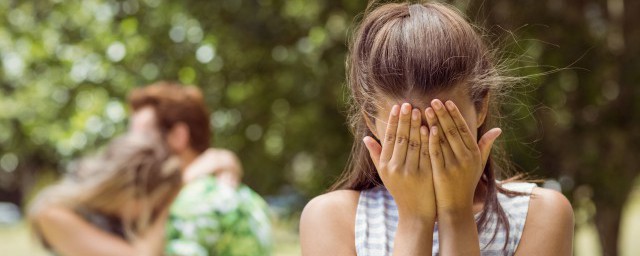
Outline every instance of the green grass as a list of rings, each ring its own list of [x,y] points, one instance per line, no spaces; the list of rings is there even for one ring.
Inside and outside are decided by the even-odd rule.
[[[30,234],[28,227],[24,222],[18,223],[20,224],[9,226],[0,226],[0,255],[25,256],[36,256],[47,255],[43,249],[36,243],[34,238]]]
[[[35,240],[31,234],[27,224],[23,222],[9,226],[0,226],[0,255],[7,256],[42,256],[49,255]],[[274,256],[280,256],[299,255],[300,251],[297,232],[297,221],[291,220],[287,221],[277,220],[273,222],[274,232],[274,237],[275,241]]]
[[[278,220],[274,222],[274,233],[275,245],[274,256],[285,256],[300,255],[300,248],[298,234],[298,225],[297,220]]]
[[[0,226],[0,255],[25,256],[36,256],[47,255],[35,241],[33,240],[25,223],[21,223],[11,226]],[[621,226],[621,238],[620,242],[621,250],[621,256],[631,256],[640,255],[640,247],[636,239],[640,236],[640,186],[631,194],[629,202],[623,213],[623,220]],[[274,233],[275,245],[274,255],[279,256],[300,255],[300,250],[297,232],[297,220],[276,220],[274,223]],[[577,225],[574,244],[575,255],[582,256],[601,256],[597,232],[593,224],[588,223]],[[576,216],[581,210],[576,208]]]

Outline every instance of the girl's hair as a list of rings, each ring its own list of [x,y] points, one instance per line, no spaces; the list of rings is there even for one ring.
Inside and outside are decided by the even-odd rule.
[[[176,157],[172,157],[169,150],[160,139],[137,134],[129,134],[117,138],[111,141],[103,152],[91,157],[80,160],[69,174],[61,181],[44,189],[36,198],[29,209],[29,219],[37,237],[42,239],[42,235],[37,225],[36,217],[49,207],[61,206],[75,211],[84,210],[105,216],[115,216],[122,225],[126,238],[131,238],[147,229],[155,218],[180,188],[182,180],[179,161]],[[127,202],[133,202],[141,210],[133,216],[118,216]]]
[[[351,96],[351,107],[349,115],[350,129],[357,139],[367,136],[375,137],[364,122],[366,117],[373,120],[379,108],[379,99],[383,96],[399,100],[404,100],[450,90],[460,85],[467,92],[477,111],[481,111],[485,101],[489,101],[489,112],[484,123],[478,130],[478,138],[494,125],[493,115],[497,115],[496,99],[506,86],[516,79],[502,75],[489,49],[480,34],[458,11],[443,4],[435,3],[416,4],[404,3],[387,3],[374,8],[371,3],[367,9],[362,21],[351,39],[347,67],[347,78]],[[362,190],[369,189],[383,184],[363,143],[356,139],[353,145],[348,165],[342,177],[332,188]],[[494,231],[494,239],[499,227],[506,229],[508,239],[509,226],[508,219],[497,199],[498,192],[511,196],[522,194],[506,190],[496,181],[496,174],[499,170],[493,158],[489,157],[478,187],[485,196],[484,209],[477,224],[479,231],[485,229],[492,216],[496,216],[498,225]]]

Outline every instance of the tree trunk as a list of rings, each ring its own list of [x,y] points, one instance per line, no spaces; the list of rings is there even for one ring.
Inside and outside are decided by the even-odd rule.
[[[599,235],[601,243],[603,256],[618,256],[618,242],[620,227],[621,214],[622,206],[613,206],[608,202],[595,202],[596,206],[595,222]]]

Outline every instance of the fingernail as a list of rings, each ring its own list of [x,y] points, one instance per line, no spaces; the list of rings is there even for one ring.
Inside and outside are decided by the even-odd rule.
[[[426,113],[427,111],[427,116],[432,119],[435,118],[435,115],[432,108],[430,106],[428,109],[427,107]]]
[[[398,115],[399,107],[398,105],[393,105],[391,112],[391,115],[396,116]]]
[[[365,147],[368,151],[369,147],[369,144],[368,139],[366,136],[364,139],[363,137],[363,141],[362,139],[364,146],[365,144]]]
[[[410,104],[406,103],[405,102],[402,106],[402,114],[409,114],[411,108]]]
[[[437,126],[433,126],[431,129],[431,132],[433,136],[436,136],[437,134],[437,129],[438,131]]]
[[[437,110],[440,110],[443,106],[440,100],[436,99],[432,101],[432,103],[433,107]]]
[[[420,131],[422,135],[427,135],[428,133],[428,128],[425,126],[421,126],[421,127]]]
[[[415,109],[412,112],[412,120],[417,121],[419,116],[420,115],[419,110]]]
[[[451,100],[447,100],[449,101],[445,101],[447,102],[445,103],[448,109],[448,110],[453,111],[455,107],[455,105]]]

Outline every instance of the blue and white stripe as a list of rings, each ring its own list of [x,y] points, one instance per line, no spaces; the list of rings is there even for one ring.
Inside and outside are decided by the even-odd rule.
[[[359,256],[380,256],[391,255],[393,251],[393,243],[398,222],[398,216],[397,207],[391,195],[384,187],[380,186],[372,189],[361,191],[356,214],[355,235],[356,251]],[[495,216],[491,216],[488,222],[485,231],[479,234],[479,242],[482,256],[503,255],[513,255],[520,241],[528,210],[530,196],[522,196],[510,197],[498,193],[498,199],[509,220],[509,243],[504,251],[504,243],[507,235],[503,228],[498,229],[495,238],[491,242],[497,222]],[[513,191],[522,192],[529,194],[536,185],[532,183],[504,183],[503,188]],[[433,255],[439,255],[438,228],[436,222],[433,238]],[[480,214],[476,214],[476,221]]]

